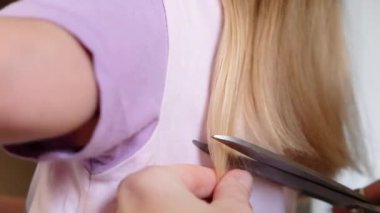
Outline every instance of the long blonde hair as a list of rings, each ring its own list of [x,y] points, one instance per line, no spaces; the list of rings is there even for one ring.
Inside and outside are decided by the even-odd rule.
[[[222,0],[224,16],[223,27],[216,59],[208,117],[208,135],[225,134],[236,136],[258,144],[263,147],[284,155],[326,175],[332,176],[341,168],[354,165],[353,155],[350,151],[345,131],[348,127],[348,106],[353,105],[353,95],[350,81],[346,66],[341,21],[340,1],[336,0]],[[228,159],[236,154],[210,139],[209,145],[216,170],[221,176],[228,167]]]

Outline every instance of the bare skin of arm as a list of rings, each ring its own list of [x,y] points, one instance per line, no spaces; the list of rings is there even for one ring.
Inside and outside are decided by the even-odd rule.
[[[97,106],[97,89],[90,56],[79,42],[70,34],[61,28],[51,23],[42,20],[15,18],[0,18],[0,145],[17,143],[54,137],[83,129],[86,136],[82,136],[80,131],[74,134],[83,139],[76,142],[84,145],[88,136],[96,122],[95,114]]]

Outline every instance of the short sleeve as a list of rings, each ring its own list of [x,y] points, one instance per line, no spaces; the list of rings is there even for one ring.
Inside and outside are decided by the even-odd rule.
[[[10,5],[0,12],[0,16],[6,16],[43,19],[51,22],[63,28],[77,38],[90,53],[93,59],[93,66],[100,94],[99,111],[99,120],[91,139],[86,147],[79,151],[64,149],[65,143],[69,138],[64,136],[58,140],[49,140],[41,142],[9,146],[5,148],[14,153],[25,157],[40,158],[87,158],[95,157],[135,137],[146,129],[150,129],[157,121],[161,105],[165,80],[168,52],[168,41],[164,7],[161,0],[23,0]],[[58,146],[49,146],[45,143],[55,144]],[[62,147],[51,149],[45,147]]]

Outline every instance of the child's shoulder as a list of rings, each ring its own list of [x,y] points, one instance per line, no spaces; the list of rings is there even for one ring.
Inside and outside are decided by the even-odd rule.
[[[10,5],[0,12],[0,16],[7,16],[36,19],[48,21],[65,30],[78,40],[89,53],[92,60],[92,66],[100,96],[99,109],[99,121],[88,145],[79,153],[73,153],[68,156],[77,155],[81,158],[89,158],[98,156],[136,134],[158,118],[163,94],[168,54],[168,40],[164,6],[162,1],[142,0],[115,0],[111,1],[97,0],[23,0]],[[32,152],[28,147],[20,147],[16,149],[27,149]],[[59,158],[63,153],[58,153],[54,158]],[[53,150],[43,150],[43,153],[48,153]],[[55,143],[49,139],[48,143]],[[41,147],[50,147],[45,144]],[[50,152],[49,158],[53,157]],[[69,155],[65,154],[65,158]]]

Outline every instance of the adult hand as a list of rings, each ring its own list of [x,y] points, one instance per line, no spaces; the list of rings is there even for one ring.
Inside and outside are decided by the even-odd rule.
[[[364,189],[364,195],[369,199],[375,201],[380,202],[380,180],[377,181],[371,184],[365,188]]]
[[[152,213],[163,212],[167,213],[176,212],[199,212],[216,213],[233,212],[250,213],[252,210],[249,201],[252,185],[252,178],[250,174],[244,171],[238,170],[233,170],[229,172],[217,184],[217,179],[213,170],[204,167],[185,165],[167,166],[151,167],[131,175],[126,178],[119,187],[118,202],[118,213],[138,212],[143,213]],[[211,198],[210,203],[204,200]]]
[[[368,198],[368,199],[376,202],[380,202],[380,180],[377,181],[364,188],[363,189],[363,195]],[[341,209],[336,207],[334,209],[333,207],[333,212],[336,213],[349,213],[349,211],[345,209]]]

